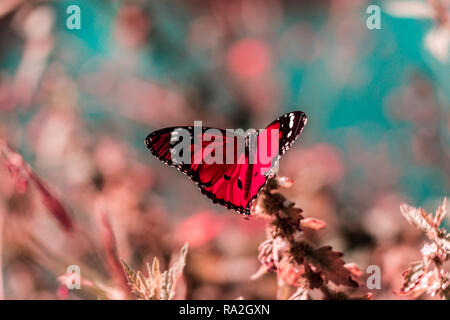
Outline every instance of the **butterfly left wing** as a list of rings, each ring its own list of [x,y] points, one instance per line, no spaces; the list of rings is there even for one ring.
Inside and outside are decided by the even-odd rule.
[[[248,206],[249,202],[249,194],[244,192],[244,186],[248,186],[251,181],[247,174],[248,160],[244,148],[243,152],[239,152],[238,147],[241,143],[245,148],[245,137],[238,135],[226,130],[202,127],[199,132],[195,132],[194,127],[172,127],[162,129],[151,133],[145,140],[147,146],[153,155],[168,165],[176,168],[184,173],[197,184],[203,194],[204,194],[214,202],[220,204],[244,214],[249,214]],[[190,157],[185,157],[185,161],[181,161],[175,157],[173,151],[178,143],[181,142],[189,136],[189,145]],[[222,161],[219,163],[204,163],[204,157],[219,149],[222,150]],[[209,130],[216,130],[221,135],[215,135],[213,140],[209,135]],[[183,132],[181,141],[175,141],[177,136],[181,131]],[[233,159],[226,159],[227,155],[227,149],[233,155]],[[201,163],[197,163],[196,158],[200,152]],[[201,141],[201,144],[194,142]]]

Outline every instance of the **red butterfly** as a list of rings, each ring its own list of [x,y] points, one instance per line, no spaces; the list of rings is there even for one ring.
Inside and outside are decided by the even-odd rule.
[[[145,141],[148,148],[153,155],[168,165],[175,167],[191,178],[199,187],[202,193],[213,201],[244,214],[250,214],[250,207],[252,202],[266,184],[270,175],[274,173],[279,159],[290,147],[300,134],[307,121],[306,115],[300,111],[295,111],[284,115],[274,121],[257,134],[254,130],[243,132],[197,126],[191,127],[175,127],[165,128],[155,131],[148,135]]]

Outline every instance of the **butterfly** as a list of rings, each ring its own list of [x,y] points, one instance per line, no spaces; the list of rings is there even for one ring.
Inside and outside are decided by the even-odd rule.
[[[176,168],[185,174],[197,184],[203,194],[214,202],[223,205],[229,209],[233,209],[242,214],[249,215],[252,202],[256,198],[276,169],[280,158],[291,146],[299,136],[307,122],[306,114],[301,111],[295,111],[283,115],[258,132],[254,130],[229,130],[205,127],[198,125],[165,128],[150,133],[145,140],[146,146],[154,156],[168,165]]]

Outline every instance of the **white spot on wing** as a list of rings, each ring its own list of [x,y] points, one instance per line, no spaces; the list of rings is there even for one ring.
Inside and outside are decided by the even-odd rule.
[[[171,143],[172,145],[179,141],[179,138],[181,134],[182,130],[185,130],[182,128],[178,128],[174,130],[171,133],[170,145]]]

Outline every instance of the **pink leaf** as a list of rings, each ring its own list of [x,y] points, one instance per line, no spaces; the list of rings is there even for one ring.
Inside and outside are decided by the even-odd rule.
[[[300,223],[300,226],[304,228],[307,228],[315,230],[319,230],[325,228],[326,224],[325,222],[319,219],[309,217],[309,218],[302,219]]]
[[[314,271],[323,273],[326,279],[331,281],[338,285],[343,285],[353,287],[358,287],[358,283],[352,279],[352,275],[350,271],[344,267],[345,263],[341,258],[343,254],[340,252],[332,250],[332,246],[325,246],[314,250],[312,253],[305,256],[305,260],[316,270]]]
[[[348,263],[343,266],[348,270],[357,278],[361,277],[362,276],[362,272],[359,268],[355,263]]]
[[[407,294],[411,292],[416,289],[416,288],[425,274],[426,265],[423,261],[419,261],[410,265],[408,269],[402,273],[402,286],[400,290],[397,294]]]
[[[435,214],[435,218],[434,218],[436,226],[438,226],[439,227],[445,217],[446,213],[446,198],[444,198],[442,205],[438,208]]]
[[[128,281],[126,275],[119,257],[115,235],[106,213],[101,207],[97,211],[100,230],[102,240],[105,251],[106,263],[108,270],[110,274],[115,280],[117,284],[121,287],[125,295],[129,295],[130,289],[128,285]]]
[[[402,214],[408,222],[423,232],[426,233],[429,238],[434,239],[436,232],[436,227],[434,219],[429,215],[421,208],[415,208],[410,206],[406,204],[401,204],[400,209]]]
[[[64,229],[66,232],[70,232],[74,231],[74,224],[70,215],[66,209],[62,204],[50,191],[39,178],[39,177],[30,170],[29,175],[29,179],[34,185],[41,196],[43,203]]]

